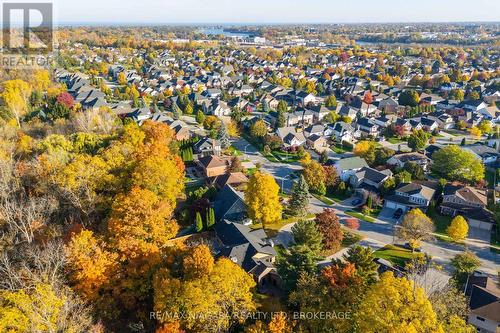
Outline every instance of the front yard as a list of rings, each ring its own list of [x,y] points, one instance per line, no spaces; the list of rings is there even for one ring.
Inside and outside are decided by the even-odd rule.
[[[381,258],[389,261],[392,263],[401,267],[404,267],[407,262],[415,256],[415,253],[412,253],[412,251],[403,247],[394,245],[387,245],[382,248],[374,252],[374,256],[377,258]]]

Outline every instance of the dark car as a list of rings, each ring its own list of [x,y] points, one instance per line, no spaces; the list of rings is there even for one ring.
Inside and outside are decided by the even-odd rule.
[[[350,203],[354,206],[357,206],[361,204],[362,200],[361,202],[361,199],[355,199]]]
[[[397,209],[393,215],[394,220],[395,219],[399,219],[402,216],[403,212],[404,211],[400,208],[398,209]]]

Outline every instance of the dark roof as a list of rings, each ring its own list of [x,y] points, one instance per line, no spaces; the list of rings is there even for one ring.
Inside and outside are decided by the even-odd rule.
[[[227,215],[233,207],[237,207],[236,211],[231,214],[230,218],[237,220],[243,220],[246,215],[246,212],[243,195],[242,193],[237,191],[230,185],[227,185],[218,193],[214,202],[214,209],[216,220],[220,220],[224,218],[229,218]]]

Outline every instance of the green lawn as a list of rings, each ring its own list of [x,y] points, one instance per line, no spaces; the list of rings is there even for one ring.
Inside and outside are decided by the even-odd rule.
[[[265,229],[266,233],[269,238],[275,238],[278,233],[280,229],[287,225],[291,223],[297,222],[300,220],[304,220],[311,219],[315,217],[315,214],[306,214],[308,215],[297,217],[292,217],[284,219],[277,223],[266,225],[264,229]],[[254,224],[250,226],[250,228],[255,229],[261,228],[263,226],[260,224]]]
[[[334,205],[336,202],[334,200],[327,197],[314,194],[313,195],[314,197],[319,200],[325,204],[330,205]]]
[[[349,146],[343,146],[342,144],[338,144],[338,143],[331,146],[332,151],[333,151],[338,154],[343,154],[348,152],[352,152],[352,150],[353,148]]]
[[[243,155],[242,152],[235,147],[234,146],[230,146],[227,150],[229,154],[229,155],[234,156],[239,156]]]
[[[431,207],[432,208],[429,208],[427,212],[427,216],[429,216],[434,223],[436,229],[435,232],[439,234],[446,235],[446,230],[449,225],[450,225],[452,218],[452,217],[439,214],[436,209]]]
[[[411,250],[398,246],[391,245],[387,245],[382,248],[374,252],[374,257],[379,258],[385,259],[395,264],[404,267],[407,261],[409,261],[414,255]]]
[[[328,192],[326,195],[327,198],[340,202],[345,200],[351,197],[351,193],[347,191],[343,193],[336,191],[332,192]]]
[[[392,144],[397,144],[405,142],[405,140],[397,138],[398,137],[390,137],[392,138],[388,138],[387,141]]]
[[[364,215],[362,213],[353,211],[346,211],[345,213],[348,215],[355,217],[366,222],[374,223],[375,222],[375,218],[370,216]]]

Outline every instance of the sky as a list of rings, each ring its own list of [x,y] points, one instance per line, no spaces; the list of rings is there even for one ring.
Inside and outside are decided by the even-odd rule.
[[[377,22],[411,22],[500,21],[500,0],[174,0],[53,0],[57,23],[122,23],[153,24],[157,23],[170,24],[210,23],[366,23]]]

